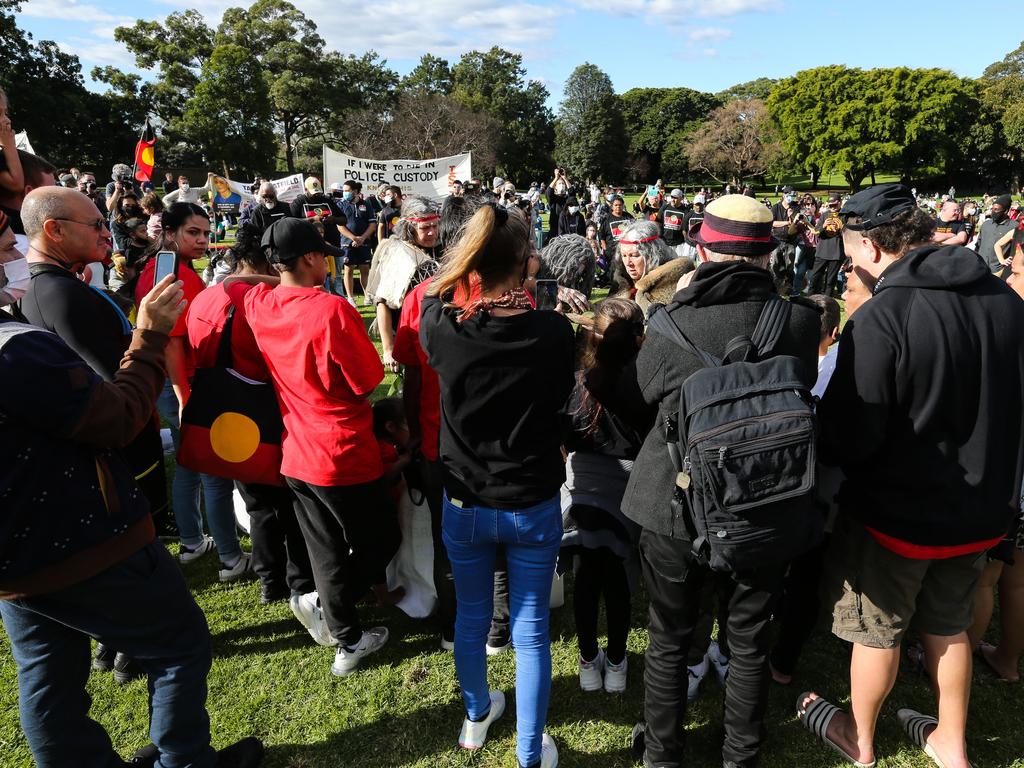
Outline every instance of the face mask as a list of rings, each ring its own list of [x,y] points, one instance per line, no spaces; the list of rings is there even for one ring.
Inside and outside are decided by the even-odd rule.
[[[180,186],[181,191],[186,193],[189,192],[190,188],[190,184],[184,184]]]
[[[342,199],[348,202],[352,201],[353,197],[354,197],[353,192],[349,191],[344,191],[342,195]]]
[[[563,185],[559,185],[555,187],[555,193],[559,195],[561,195],[565,193],[565,189]]]
[[[394,198],[392,195],[388,195],[383,198],[385,203],[385,204],[389,205],[393,202]]]
[[[568,210],[571,215],[575,215],[579,210],[579,206],[570,206],[569,205]]]
[[[268,199],[264,199],[262,204],[263,204],[265,208],[269,209],[273,209],[277,203],[277,200],[273,198]]]
[[[991,215],[991,219],[995,222],[1000,223],[1005,220],[1007,216],[1006,212],[997,212],[999,213],[993,211]]]
[[[783,198],[786,204],[790,204],[794,201],[792,195],[787,195]]]
[[[614,196],[612,195],[606,195],[606,199],[609,203],[612,202]]]
[[[124,206],[123,211],[130,217],[136,217],[142,215],[142,211],[140,207],[136,205],[131,205],[129,206]]]

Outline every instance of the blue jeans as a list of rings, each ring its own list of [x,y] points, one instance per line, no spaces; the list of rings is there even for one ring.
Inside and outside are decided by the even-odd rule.
[[[806,245],[797,245],[796,251],[795,266],[795,273],[793,287],[793,292],[799,292],[803,289],[806,275],[812,268],[815,256],[816,249]]]
[[[148,677],[151,740],[161,752],[157,768],[212,768],[218,759],[210,745],[210,723],[206,709],[207,677],[212,661],[211,643],[205,617],[193,599],[175,562],[158,540],[86,581],[51,594],[0,603],[0,611],[18,670],[20,720],[38,768],[121,768],[122,764],[102,726],[87,716],[92,700],[85,690],[91,663],[90,638],[123,651],[142,666]]]
[[[241,552],[236,526],[232,496],[234,486],[232,480],[199,473],[176,464],[172,485],[172,506],[182,545],[193,549],[203,541],[202,515],[199,502],[199,490],[202,485],[207,520],[221,560],[227,563],[237,559]],[[170,426],[175,452],[179,445],[179,403],[168,379],[157,401],[157,409]]]
[[[490,706],[485,645],[491,623],[496,545],[504,545],[507,557],[512,641],[516,656],[517,755],[520,765],[529,767],[539,762],[551,684],[551,661],[549,627],[549,595],[562,535],[562,520],[558,496],[536,505],[515,509],[499,509],[454,505],[445,494],[441,532],[451,563],[456,592],[455,665],[469,719],[478,720],[486,716]]]

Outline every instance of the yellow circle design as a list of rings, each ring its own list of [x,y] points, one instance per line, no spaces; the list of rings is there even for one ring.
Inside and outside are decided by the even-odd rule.
[[[152,166],[154,163],[154,151],[153,147],[145,147],[141,154],[141,158],[144,164]]]
[[[216,418],[210,428],[210,442],[215,454],[226,461],[233,463],[240,463],[250,458],[257,450],[260,440],[260,429],[254,421],[245,415],[234,412],[224,412]]]

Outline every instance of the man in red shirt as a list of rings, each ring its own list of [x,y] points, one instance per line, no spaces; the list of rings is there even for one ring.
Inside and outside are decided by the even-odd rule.
[[[395,554],[382,551],[379,542],[400,540],[391,527],[397,528],[397,516],[382,480],[383,466],[374,435],[369,397],[384,376],[383,366],[357,310],[340,297],[321,291],[327,274],[326,256],[341,256],[308,221],[289,218],[274,222],[261,241],[281,279],[277,288],[262,283],[249,290],[244,299],[245,312],[257,344],[267,364],[281,406],[284,428],[281,471],[300,502],[299,522],[309,550],[316,585],[330,633],[339,646],[331,672],[339,677],[353,673],[364,657],[380,649],[389,637],[385,627],[362,630],[355,605],[367,590],[371,574]]]

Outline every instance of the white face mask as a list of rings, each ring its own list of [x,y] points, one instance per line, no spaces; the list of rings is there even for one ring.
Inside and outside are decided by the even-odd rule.
[[[187,193],[190,189],[190,185],[188,184],[182,184],[180,187],[181,191]]]
[[[579,211],[579,207],[577,206],[570,206],[569,205],[568,210],[570,214],[574,215]]]
[[[606,195],[606,199],[609,203],[612,202],[614,196],[612,195]]]
[[[277,199],[263,199],[263,205],[268,209],[273,209],[277,203]]]
[[[556,195],[561,195],[565,193],[565,188],[561,185],[557,185],[554,190]]]
[[[394,200],[393,196],[389,195],[388,195],[383,198],[383,199],[385,203],[386,204],[390,205],[393,201]]]

